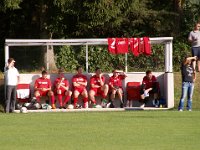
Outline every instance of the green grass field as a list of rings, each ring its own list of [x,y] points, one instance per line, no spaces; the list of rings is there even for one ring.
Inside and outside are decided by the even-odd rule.
[[[62,113],[40,113],[18,114],[0,114],[0,149],[3,150],[7,149],[8,150],[29,150],[33,149],[50,150],[64,150],[68,149],[75,150],[119,150],[124,149],[143,150],[189,150],[187,149],[196,150],[200,150],[200,141],[199,143],[200,135],[200,111],[194,111],[190,112],[186,111],[182,112],[174,111],[127,111],[125,112],[96,112]]]
[[[196,150],[200,150],[200,103],[199,99],[200,83],[200,78],[197,74],[197,80],[195,84],[195,88],[193,98],[193,111],[191,112],[186,111],[180,112],[176,111],[181,94],[181,82],[180,73],[174,73],[175,106],[174,110],[162,111],[137,111],[115,112],[88,112],[66,113],[39,113],[17,114],[8,114],[0,113],[0,150],[29,150],[33,149],[42,150],[96,150],[119,150],[124,149],[143,150],[189,150],[187,149]]]

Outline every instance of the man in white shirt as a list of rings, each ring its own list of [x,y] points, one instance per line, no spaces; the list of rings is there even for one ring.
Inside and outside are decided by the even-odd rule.
[[[190,41],[192,45],[192,54],[194,58],[196,56],[198,58],[197,61],[198,68],[198,72],[200,72],[200,30],[199,32],[200,28],[200,23],[196,23],[194,28],[193,31],[190,32],[188,39],[189,43]],[[196,68],[196,61],[193,61],[193,67],[195,71]]]
[[[14,67],[15,61],[13,58],[9,58],[8,60],[8,64],[5,71],[6,87],[6,96],[5,107],[5,111],[6,113],[13,112],[15,110],[16,96],[16,87],[19,81],[19,74],[18,70]]]

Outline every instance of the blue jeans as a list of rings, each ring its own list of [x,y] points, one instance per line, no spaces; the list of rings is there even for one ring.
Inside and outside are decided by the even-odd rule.
[[[192,109],[192,99],[194,87],[194,83],[188,82],[183,82],[182,85],[182,93],[181,98],[179,104],[179,110],[182,109],[183,111],[184,105],[184,100],[186,97],[186,95],[188,99],[187,102],[187,107],[188,111],[190,109]]]

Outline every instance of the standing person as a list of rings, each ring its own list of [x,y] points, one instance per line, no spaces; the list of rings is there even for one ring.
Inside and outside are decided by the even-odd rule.
[[[192,109],[192,99],[194,87],[194,82],[196,78],[196,74],[193,67],[192,66],[192,61],[196,61],[197,59],[196,55],[195,57],[186,57],[182,63],[181,69],[182,77],[182,92],[179,104],[179,108],[178,109],[179,111],[183,111],[184,105],[184,100],[187,95],[188,100],[187,101],[187,108],[190,112]]]
[[[19,74],[18,70],[14,67],[15,63],[15,60],[13,58],[9,58],[8,60],[8,64],[6,68],[5,74],[6,84],[6,96],[5,107],[5,111],[6,113],[13,112],[15,110],[16,96],[16,87],[19,82]]]
[[[98,66],[95,70],[95,75],[93,75],[90,79],[90,89],[89,94],[90,98],[93,103],[93,106],[96,107],[96,103],[95,96],[96,96],[100,95],[102,98],[102,105],[105,105],[107,102],[106,98],[107,96],[109,87],[108,86],[105,82],[105,78],[102,73],[100,68]]]
[[[34,91],[35,89],[34,95],[36,98],[38,103],[40,103],[40,97],[44,96],[48,96],[50,98],[52,105],[52,109],[56,109],[56,108],[53,102],[55,101],[55,99],[53,91],[51,89],[51,83],[50,79],[47,78],[48,73],[46,72],[48,71],[43,70],[42,73],[42,77],[41,77],[37,79],[36,80],[34,86]]]
[[[143,104],[142,103],[141,107],[144,107],[146,103],[149,99],[151,97],[153,97],[153,105],[156,107],[158,107],[158,103],[159,103],[158,99],[159,93],[159,83],[157,82],[157,78],[153,75],[151,70],[147,70],[146,72],[146,76],[144,76],[142,83],[140,94],[141,94],[141,100],[140,100]]]
[[[120,107],[123,108],[123,92],[122,85],[122,81],[127,77],[123,71],[117,70],[113,70],[113,76],[110,77],[109,82],[109,87],[111,88],[109,88],[111,92],[111,98],[110,96],[112,107],[113,105],[114,107],[113,102],[115,98],[115,96],[117,93],[121,102]]]
[[[196,62],[197,60],[198,72],[200,72],[200,30],[199,32],[200,28],[200,23],[196,23],[194,27],[193,31],[191,31],[189,35],[188,40],[192,45],[192,54],[193,58],[195,56],[197,57],[196,61],[192,60],[194,61],[192,62],[194,70],[196,70]]]
[[[57,97],[59,102],[60,108],[59,106],[60,110],[62,108],[66,109],[66,105],[69,100],[70,100],[72,93],[69,89],[69,83],[67,79],[65,79],[64,75],[64,71],[63,69],[59,69],[58,74],[59,75],[57,79],[55,80],[54,85],[55,89],[54,90],[54,94],[58,96]],[[56,106],[55,105],[55,102],[53,100],[52,105]],[[62,100],[63,96],[65,96],[64,101]]]
[[[82,66],[79,66],[75,69],[77,70],[77,74],[73,76],[72,80],[73,86],[73,93],[74,103],[74,107],[75,109],[79,107],[77,104],[79,95],[82,95],[84,104],[84,106],[82,107],[87,108],[88,108],[88,93],[86,88],[87,84],[87,78],[86,76],[82,74],[83,70]]]

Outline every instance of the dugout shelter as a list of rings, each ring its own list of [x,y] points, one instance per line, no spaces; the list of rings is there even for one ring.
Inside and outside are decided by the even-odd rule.
[[[89,63],[88,60],[88,47],[92,45],[94,46],[97,45],[108,45],[107,39],[105,38],[101,38],[103,39],[6,39],[5,42],[5,66],[7,65],[7,61],[9,57],[9,53],[10,47],[39,46],[47,46],[51,45],[52,46],[73,45],[85,45],[85,55],[86,61],[85,59],[86,71],[88,77],[89,77],[94,73],[89,73],[88,70]],[[160,84],[161,91],[162,95],[162,97],[166,99],[167,107],[168,108],[173,108],[174,106],[174,83],[173,66],[172,62],[173,50],[172,45],[173,37],[157,37],[153,38],[149,38],[152,45],[155,44],[163,44],[164,46],[164,53],[163,53],[165,60],[165,67],[163,72],[153,72],[153,74],[157,77]],[[143,77],[145,76],[145,72],[128,72],[127,60],[128,58],[126,53],[125,55],[125,69],[124,69],[128,77],[125,80],[123,85],[125,90],[128,82],[142,82]],[[31,89],[33,89],[34,81],[36,78],[40,76],[40,74],[20,74],[20,82],[22,83],[26,83],[30,84]],[[50,74],[51,79],[53,84],[54,79],[56,78],[56,74]],[[66,77],[69,81],[72,78],[73,74],[67,74]],[[124,97],[127,98],[127,96],[125,93]],[[108,74],[109,76],[112,74]]]

